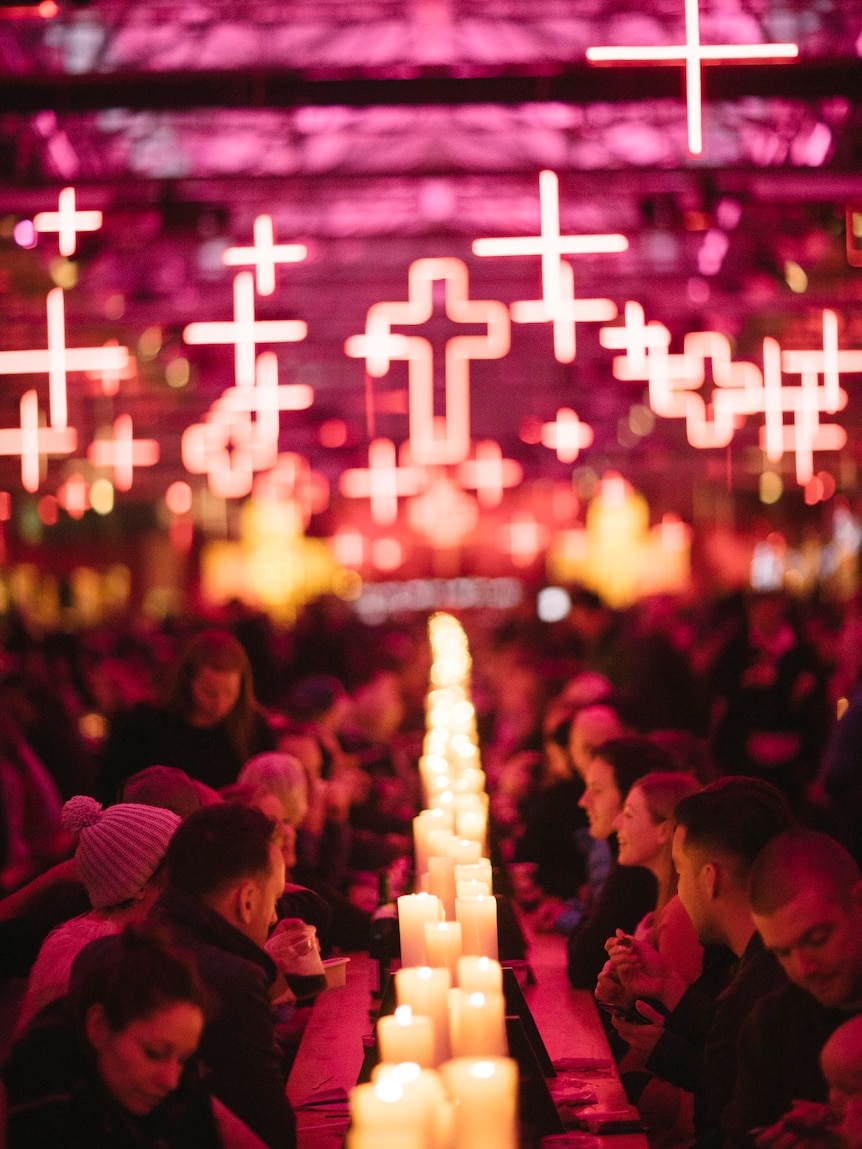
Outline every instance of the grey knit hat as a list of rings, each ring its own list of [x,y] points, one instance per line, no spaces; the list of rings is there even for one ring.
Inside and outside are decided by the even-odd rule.
[[[87,890],[92,906],[97,909],[117,905],[135,897],[154,873],[164,857],[173,834],[181,823],[181,819],[171,811],[141,804],[123,803],[103,809],[100,803],[88,796],[79,795],[67,800],[62,811],[62,824],[76,839],[75,861],[79,875]]]

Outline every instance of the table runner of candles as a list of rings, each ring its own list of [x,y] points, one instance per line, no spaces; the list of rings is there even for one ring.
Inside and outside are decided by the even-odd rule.
[[[417,892],[397,898],[402,966],[395,974],[396,1010],[376,1023],[380,1059],[369,1081],[351,1091],[351,1123],[345,1146],[351,1149],[517,1149],[518,1064],[507,1055],[502,969],[498,960],[496,903],[487,846],[488,802],[478,748],[474,708],[470,698],[470,656],[465,631],[453,616],[436,613],[429,621],[432,662],[426,706],[426,734],[419,764],[425,807],[413,821]]]

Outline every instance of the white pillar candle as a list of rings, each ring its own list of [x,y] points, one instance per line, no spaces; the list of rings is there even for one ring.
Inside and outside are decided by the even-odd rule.
[[[470,880],[468,881],[456,881],[456,898],[474,898],[480,895],[488,896],[491,890],[485,881]]]
[[[377,1081],[358,1085],[349,1093],[352,1130],[356,1135],[348,1143],[356,1149],[374,1149],[378,1144],[387,1149],[428,1149],[429,1141],[427,1130],[417,1118],[417,1105],[408,1095],[403,1083],[393,1077],[384,1076]],[[364,1132],[377,1138],[376,1142],[362,1136]]]
[[[454,825],[454,814],[450,811],[440,809],[439,811],[429,810],[424,810],[413,819],[413,826],[415,865],[416,873],[422,875],[427,869],[427,860],[428,856],[427,841],[427,834],[434,830],[447,830],[452,833]]]
[[[401,950],[401,961],[403,966],[420,966],[426,964],[424,923],[441,921],[441,904],[438,898],[432,894],[422,892],[417,894],[402,895],[397,899]]]
[[[379,1051],[382,1060],[389,1063],[413,1062],[424,1068],[432,1068],[434,1053],[434,1024],[430,1018],[415,1014],[410,1005],[400,1005],[395,1009],[394,1014],[380,1017],[377,1023],[377,1034]]]
[[[410,1005],[415,1013],[431,1018],[434,1024],[434,1066],[438,1065],[449,1057],[449,1037],[448,992],[451,986],[451,976],[448,968],[432,968],[424,966],[417,968],[402,968],[395,973],[396,998],[399,1005],[404,1004]]]
[[[456,898],[456,919],[462,925],[462,948],[464,953],[490,957],[497,959],[499,955],[498,949],[496,901],[494,897],[480,895],[475,898]]]
[[[477,862],[470,864],[458,864],[455,868],[455,882],[466,882],[472,880],[485,883],[488,887],[489,892],[493,891],[493,878],[491,862],[488,858],[480,858]]]
[[[428,965],[434,968],[449,968],[452,984],[457,982],[457,966],[462,954],[462,927],[456,920],[425,924],[426,946]]]
[[[501,964],[495,959],[485,956],[466,955],[458,958],[456,978],[458,987],[466,991],[496,992],[501,994],[503,990],[503,974]]]
[[[453,858],[434,853],[428,860],[429,881],[428,886],[429,891],[440,899],[446,918],[451,921],[455,919],[455,905],[456,891],[455,872],[456,864]],[[434,838],[441,836],[435,833]]]
[[[457,864],[476,864],[482,856],[482,844],[476,841],[453,836],[447,846],[447,852]]]
[[[430,1149],[448,1149],[451,1142],[453,1118],[453,1104],[448,1098],[440,1074],[433,1070],[423,1069],[414,1063],[408,1062],[395,1065],[380,1063],[372,1069],[370,1081],[374,1082],[383,1077],[393,1077],[403,1085],[405,1095],[421,1112],[422,1116],[416,1125],[425,1125]]]
[[[440,1071],[448,1091],[455,1103],[455,1116],[452,1149],[475,1149],[479,1145],[485,1149],[517,1149],[518,1140],[517,1121],[517,1097],[518,1083],[517,1062],[507,1058],[458,1058],[444,1064]]]
[[[486,992],[457,989],[451,991],[449,997],[450,1019],[450,1039],[453,1057],[466,1057],[506,1056],[508,1052],[505,1024],[505,1005],[502,993],[490,991]]]

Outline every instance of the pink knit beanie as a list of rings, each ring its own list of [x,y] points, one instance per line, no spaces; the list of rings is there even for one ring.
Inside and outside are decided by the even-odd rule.
[[[164,857],[169,843],[181,820],[176,814],[164,809],[139,804],[125,803],[103,809],[100,803],[88,796],[79,795],[67,800],[62,811],[62,824],[76,839],[75,861],[79,875],[86,888],[92,905],[97,909],[117,905],[135,897],[150,878]]]

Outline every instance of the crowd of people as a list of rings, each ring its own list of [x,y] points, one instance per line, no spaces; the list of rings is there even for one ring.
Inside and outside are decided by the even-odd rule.
[[[379,872],[386,869],[396,893],[409,879],[429,664],[424,618],[369,629],[328,599],[310,609],[289,634],[238,608],[220,618],[70,635],[32,635],[19,620],[6,620],[0,722],[0,1041],[7,1149],[72,1146],[295,1146],[297,1136],[284,1085],[310,1003],[324,985],[322,957],[367,948]],[[652,1149],[862,1149],[862,652],[845,639],[841,618],[768,592],[685,608],[661,599],[620,614],[581,590],[566,621],[549,626],[527,616],[464,618],[473,653],[473,692],[491,808],[493,858],[534,927],[559,936],[572,986],[594,991],[629,1100],[638,1107]]]

